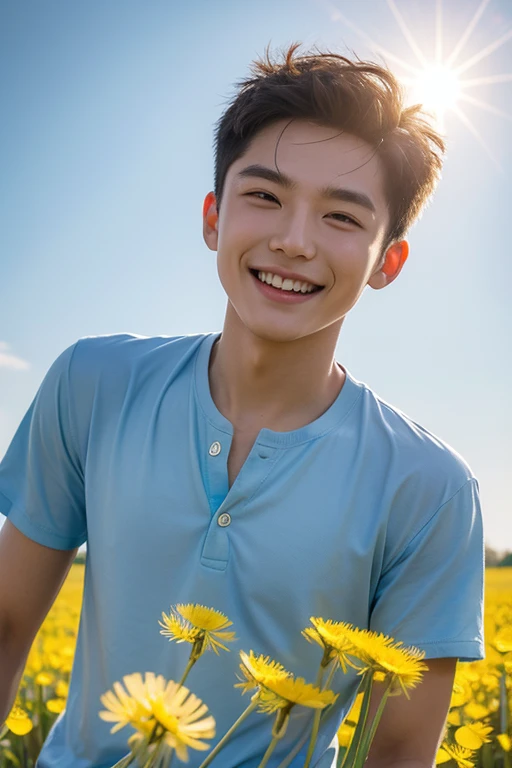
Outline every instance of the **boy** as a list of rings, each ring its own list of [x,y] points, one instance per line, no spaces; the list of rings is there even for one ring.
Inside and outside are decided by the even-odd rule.
[[[187,686],[207,704],[217,720],[217,740],[247,706],[234,686],[240,648],[268,655],[313,683],[320,653],[299,634],[314,615],[380,631],[425,650],[429,669],[412,695],[389,699],[367,765],[431,767],[447,714],[457,659],[482,659],[483,536],[477,482],[464,460],[443,442],[378,397],[333,358],[343,320],[367,285],[379,291],[397,278],[409,254],[405,234],[433,190],[440,170],[444,143],[415,107],[404,109],[396,81],[385,68],[331,54],[300,55],[292,45],[282,62],[261,61],[219,122],[216,137],[215,192],[206,196],[203,215],[205,243],[217,253],[219,277],[229,299],[222,333],[148,338],[125,334],[80,339],[54,362],[0,466],[0,510],[9,517],[0,535],[1,721],[9,712],[32,639],[58,591],[79,544],[88,543],[84,603],[67,708],[54,727],[40,756],[38,768],[96,768],[113,765],[126,751],[126,730],[114,735],[98,715],[101,695],[126,673],[151,670],[178,681],[189,651],[160,637],[156,621],[171,603],[200,603],[224,612],[233,622],[238,640],[231,652],[202,659],[187,678]],[[270,719],[255,712],[213,763],[216,768],[257,767],[269,742]],[[332,682],[339,699],[323,721],[312,764],[333,766],[337,725],[351,704],[359,679],[339,673]],[[310,711],[296,706],[286,735],[269,764],[277,766],[311,725]],[[192,752],[190,767],[199,765],[204,755]],[[306,745],[291,765],[303,766]]]

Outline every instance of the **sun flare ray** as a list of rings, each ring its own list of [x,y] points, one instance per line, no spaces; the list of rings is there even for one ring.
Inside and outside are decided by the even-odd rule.
[[[439,66],[442,62],[442,44],[443,40],[442,35],[442,0],[436,0],[436,24],[435,47],[435,59]]]
[[[488,146],[479,132],[464,112],[456,105],[453,105],[452,110],[477,140],[493,163],[499,172],[503,173],[503,168]]]
[[[510,121],[512,121],[512,115],[509,114],[480,99],[475,98],[463,93],[460,94],[460,98],[468,103],[475,105],[486,111],[501,117]]]
[[[396,0],[385,1],[415,58],[411,62],[420,61],[420,66],[403,59],[376,42],[360,27],[349,19],[329,0],[316,0],[328,9],[331,20],[340,23],[356,33],[361,40],[384,59],[387,66],[397,64],[400,68],[396,74],[405,90],[406,105],[420,104],[441,132],[445,134],[445,118],[450,111],[457,117],[476,139],[498,170],[502,171],[501,165],[467,115],[460,107],[460,101],[512,122],[512,115],[479,98],[470,95],[466,92],[473,87],[512,82],[512,72],[492,75],[460,78],[462,74],[512,40],[512,28],[454,67],[454,62],[460,59],[460,55],[477,26],[491,0],[480,0],[477,8],[451,52],[447,52],[443,24],[444,15],[443,0],[431,0],[431,11],[434,15],[434,49],[428,57],[422,51],[419,43],[423,38],[413,34],[399,8]]]
[[[468,25],[452,52],[446,61],[446,66],[451,67],[472,33],[490,0],[483,0]]]
[[[359,27],[343,15],[334,5],[327,3],[331,16],[331,21],[340,21],[354,31],[357,35],[374,49],[378,53],[390,60],[398,64],[406,70],[417,76],[419,72],[418,68],[410,64],[386,49],[377,43]]]
[[[455,70],[459,75],[492,53],[500,47],[512,37],[512,28],[509,31],[485,48],[466,61]]]
[[[481,85],[493,84],[507,82],[512,82],[512,73],[506,73],[497,75],[483,77],[460,81],[461,85],[465,88],[470,87]]]
[[[395,4],[394,0],[387,0],[388,7],[390,8],[401,30],[411,49],[423,67],[427,67],[429,63],[427,59],[419,47],[409,29],[403,17]]]

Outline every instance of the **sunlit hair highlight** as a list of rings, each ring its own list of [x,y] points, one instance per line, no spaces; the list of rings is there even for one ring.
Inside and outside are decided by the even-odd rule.
[[[237,94],[219,120],[215,132],[215,168],[214,191],[220,207],[226,175],[230,166],[246,152],[255,136],[264,128],[283,119],[306,119],[358,137],[367,142],[373,149],[367,160],[374,154],[379,157],[384,171],[385,191],[390,217],[386,244],[402,239],[412,224],[419,216],[434,190],[440,176],[445,143],[419,105],[405,107],[403,89],[390,70],[373,62],[349,59],[337,53],[317,51],[299,55],[300,43],[294,43],[277,58],[272,57],[268,46],[263,58],[251,63],[252,76],[237,83]]]

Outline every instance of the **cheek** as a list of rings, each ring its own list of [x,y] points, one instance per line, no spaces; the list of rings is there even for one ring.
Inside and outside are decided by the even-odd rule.
[[[347,233],[332,240],[334,241],[329,244],[329,251],[332,256],[331,263],[335,272],[347,278],[356,278],[360,275],[363,276],[369,260],[368,253],[368,243],[357,233]]]

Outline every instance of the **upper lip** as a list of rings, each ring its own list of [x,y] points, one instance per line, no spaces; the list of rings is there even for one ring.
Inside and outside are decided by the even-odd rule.
[[[321,284],[317,283],[310,279],[305,276],[293,272],[289,272],[281,268],[277,267],[261,267],[250,267],[251,270],[258,272],[262,272],[269,273],[280,276],[283,280],[286,279],[290,279],[294,281],[298,281],[306,283],[313,285],[317,287],[323,287]]]

